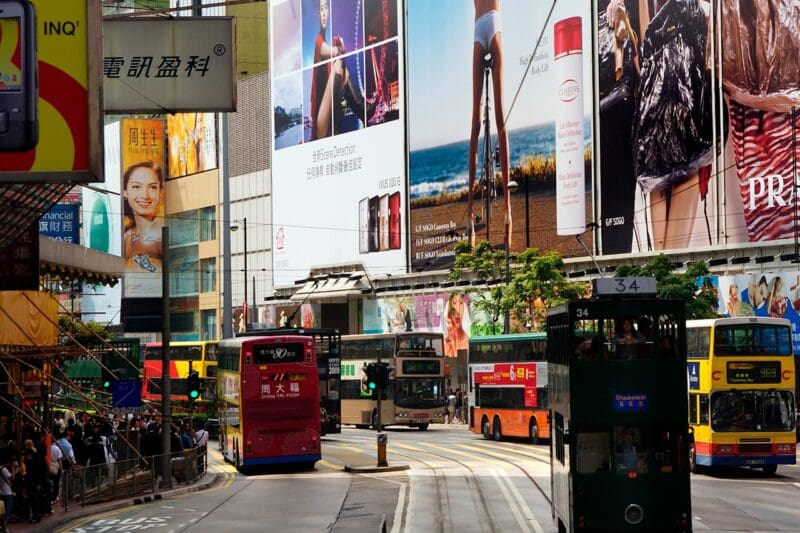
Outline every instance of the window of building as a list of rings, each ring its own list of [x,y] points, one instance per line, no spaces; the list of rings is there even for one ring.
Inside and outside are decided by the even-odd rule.
[[[169,265],[170,273],[170,295],[174,297],[198,295],[200,287],[200,263],[198,257],[198,246],[187,246],[183,247],[170,249]]]
[[[216,268],[216,258],[208,258],[200,260],[201,288],[201,292],[216,292],[216,286],[217,275]]]
[[[188,312],[179,312],[171,313],[170,318],[170,323],[171,331],[175,341],[179,338],[186,339],[191,335],[197,336],[199,332],[198,313],[190,311]]]
[[[212,310],[201,310],[202,334],[202,340],[215,340],[217,337],[217,322],[216,311],[212,309]]]
[[[200,241],[207,241],[216,240],[217,219],[216,214],[216,208],[213,206],[209,207],[203,208],[200,211]]]
[[[168,224],[170,229],[170,247],[183,246],[199,243],[199,219],[197,210],[192,210],[184,212],[170,215]]]

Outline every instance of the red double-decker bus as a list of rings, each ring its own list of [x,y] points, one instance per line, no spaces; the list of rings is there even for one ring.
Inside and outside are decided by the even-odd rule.
[[[311,468],[321,458],[319,384],[314,339],[306,336],[287,335],[283,336],[244,337],[220,340],[217,382],[220,425],[220,447],[224,457],[241,470],[259,465],[302,464]]]

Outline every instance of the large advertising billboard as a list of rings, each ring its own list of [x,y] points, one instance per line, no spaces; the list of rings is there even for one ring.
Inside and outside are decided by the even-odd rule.
[[[551,15],[547,6],[525,0],[505,0],[498,11],[476,12],[476,3],[459,0],[407,0],[408,117],[410,222],[410,257],[413,270],[447,268],[452,262],[455,242],[472,238],[503,245],[509,232],[512,252],[531,247],[557,250],[566,255],[585,254],[573,235],[583,235],[585,244],[592,246],[591,231],[585,231],[584,223],[591,218],[591,130],[592,102],[591,5],[579,0],[556,2]],[[531,61],[539,34],[543,37]]]
[[[273,110],[273,240],[274,284],[285,285],[307,276],[310,266],[358,261],[368,268],[371,275],[406,273],[406,193],[405,180],[403,56],[401,3],[395,0],[281,0],[270,2],[271,91]]]
[[[106,20],[103,25],[103,73],[106,113],[158,113],[184,111],[236,111],[236,74],[235,25],[233,17],[196,17],[154,18]]]
[[[164,224],[164,178],[165,143],[164,126],[162,119],[122,119],[120,132],[121,150],[123,220],[122,246],[125,261],[124,298],[160,297],[162,293],[162,228]]]
[[[100,51],[101,25],[100,0],[5,0],[0,11],[0,182],[88,182],[102,180],[102,116],[101,55]]]
[[[647,2],[636,0],[598,0],[596,21],[599,104],[599,219],[603,254],[711,247],[728,244],[753,243],[793,238],[798,234],[796,182],[799,175],[800,89],[797,74],[800,64],[800,11],[785,0],[722,0],[715,9],[705,0],[678,0]]]
[[[178,113],[167,115],[168,155],[169,180],[217,168],[216,122],[214,113]]]

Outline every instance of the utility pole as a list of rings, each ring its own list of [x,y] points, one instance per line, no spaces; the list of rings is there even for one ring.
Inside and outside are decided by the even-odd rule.
[[[170,328],[169,281],[169,262],[168,258],[169,238],[169,227],[165,224],[162,228],[162,360],[162,404],[161,408],[162,418],[162,427],[161,488],[168,488],[172,487],[171,454],[171,408],[170,401],[171,397],[170,362],[169,352],[171,332]]]
[[[384,387],[383,380],[383,375],[381,365],[381,354],[382,350],[379,349],[377,353],[376,381],[377,403],[377,422],[376,426],[377,436],[377,467],[388,467],[387,456],[387,447],[388,439],[387,434],[382,431],[382,417],[381,408],[382,402],[381,400]]]

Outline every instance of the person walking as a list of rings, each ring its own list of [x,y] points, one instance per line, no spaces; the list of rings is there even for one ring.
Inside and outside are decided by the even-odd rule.
[[[448,393],[447,400],[447,424],[452,424],[455,418],[456,402],[457,399],[455,394],[451,388]]]
[[[11,465],[10,456],[8,456],[3,458],[2,464],[0,467],[0,499],[4,504],[6,517],[11,518],[13,510],[14,493],[12,481],[13,481],[14,475],[11,471]]]
[[[464,423],[464,418],[462,408],[463,410],[463,394],[461,390],[462,389],[458,389],[455,394],[456,398],[455,405],[455,415],[458,422],[460,424]]]

